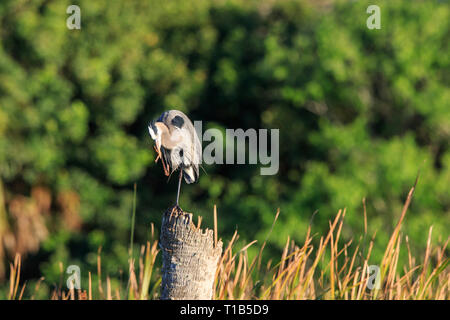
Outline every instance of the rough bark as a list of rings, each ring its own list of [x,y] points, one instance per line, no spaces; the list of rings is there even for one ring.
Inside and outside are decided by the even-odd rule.
[[[218,266],[218,262],[222,252],[222,243],[220,240],[215,247],[213,231],[209,229],[204,230],[196,228],[192,221],[192,214],[183,212],[179,207],[171,207],[165,212],[162,220],[160,246],[162,250],[163,265],[162,270],[161,299],[180,300],[210,300],[213,296],[213,287],[215,274]]]

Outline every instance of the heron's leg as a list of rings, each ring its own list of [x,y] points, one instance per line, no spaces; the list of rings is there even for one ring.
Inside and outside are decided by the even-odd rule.
[[[179,179],[178,188],[176,203],[177,208],[179,205],[179,201],[180,189],[182,180],[183,172],[182,168],[179,169],[180,171]]]

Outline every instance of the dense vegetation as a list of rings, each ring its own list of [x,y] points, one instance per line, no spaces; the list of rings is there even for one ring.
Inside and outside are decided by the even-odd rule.
[[[127,270],[134,182],[137,186],[135,243],[145,243],[149,236],[150,221],[159,227],[160,215],[175,201],[176,179],[167,180],[155,158],[146,124],[167,109],[180,109],[207,128],[280,128],[280,170],[275,176],[261,176],[258,165],[205,165],[198,184],[182,186],[181,205],[186,210],[203,217],[205,225],[212,225],[212,205],[218,204],[220,237],[229,240],[237,227],[242,245],[256,239],[263,242],[280,207],[280,215],[265,251],[265,257],[279,257],[288,236],[301,244],[311,221],[313,233],[325,234],[339,209],[347,208],[341,238],[357,240],[364,230],[364,204],[367,214],[367,234],[377,233],[371,257],[373,264],[379,264],[404,202],[420,168],[419,183],[402,229],[414,254],[424,254],[430,225],[434,225],[431,239],[440,244],[448,240],[450,225],[450,83],[450,7],[446,1],[376,1],[381,9],[381,30],[366,28],[368,1],[253,1],[245,0],[223,1],[75,1],[81,7],[81,30],[66,29],[67,8],[73,1],[5,0],[0,2],[0,288],[16,252],[23,255],[22,279],[45,278],[44,288],[60,281],[60,269],[73,263],[81,266],[83,277],[97,268],[97,250],[101,247],[103,272],[117,282]],[[400,260],[407,261],[407,251],[400,251]],[[259,252],[257,246],[249,247],[249,255]]]

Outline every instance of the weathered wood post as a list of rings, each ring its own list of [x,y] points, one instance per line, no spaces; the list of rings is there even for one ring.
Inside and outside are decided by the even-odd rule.
[[[178,207],[172,207],[167,209],[163,216],[161,229],[160,246],[162,250],[163,265],[162,270],[161,295],[161,299],[182,300],[209,300],[213,298],[213,287],[215,274],[218,266],[218,262],[222,252],[222,241],[218,241],[215,247],[214,240],[213,230],[207,229],[204,231],[193,224],[192,219],[192,214],[185,213]]]

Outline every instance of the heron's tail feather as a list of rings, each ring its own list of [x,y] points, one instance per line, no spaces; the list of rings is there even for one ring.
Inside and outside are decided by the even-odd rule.
[[[183,168],[183,176],[187,184],[190,184],[194,182],[198,179],[198,174],[197,176],[196,172],[192,166],[188,166],[190,167]]]

